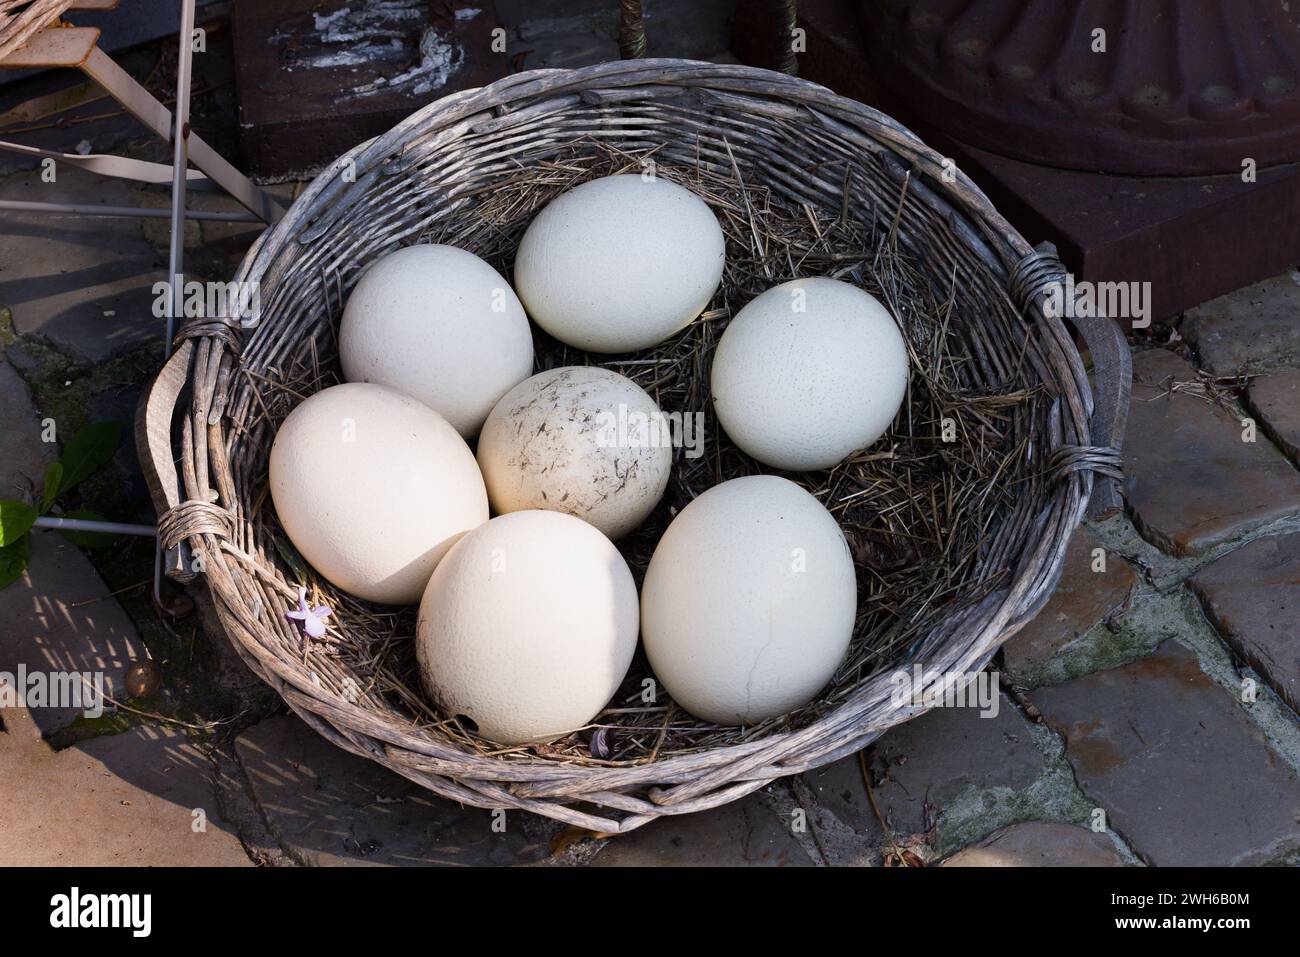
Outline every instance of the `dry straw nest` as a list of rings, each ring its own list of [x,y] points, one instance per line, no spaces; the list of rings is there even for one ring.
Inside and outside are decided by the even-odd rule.
[[[179,442],[183,485],[171,491],[160,519],[164,545],[191,547],[212,590],[221,621],[246,661],[313,727],[337,745],[372,759],[452,800],[479,806],[528,810],[601,832],[627,831],[657,817],[712,807],[858,750],[924,706],[891,700],[891,673],[919,662],[933,672],[975,672],[1050,596],[1070,533],[1084,512],[1097,466],[1111,472],[1111,455],[1090,442],[1092,398],[1080,356],[1059,320],[1045,318],[1033,300],[1060,264],[1031,250],[966,179],[889,118],[807,82],[756,68],[642,59],[575,70],[528,72],[433,103],[324,171],[250,251],[235,279],[261,283],[261,313],[249,329],[235,321],[191,320],[154,392],[186,382],[192,387]],[[828,506],[848,535],[859,575],[859,615],[851,652],[819,699],[787,716],[752,727],[726,729],[693,719],[662,694],[650,704],[641,695],[650,670],[640,654],[617,698],[592,724],[551,745],[501,749],[435,709],[421,692],[412,652],[415,610],[370,606],[336,590],[301,563],[279,527],[268,494],[268,453],[278,424],[305,396],[339,381],[336,334],[345,296],[366,265],[401,244],[439,241],[472,250],[510,277],[516,245],[532,216],[554,196],[593,176],[649,170],[685,185],[712,206],[728,238],[723,287],[701,319],[657,350],[612,358],[583,354],[535,332],[538,369],[595,362],[634,378],[667,412],[704,413],[703,456],[676,451],[672,481],[654,516],[620,546],[639,580],[670,517],[710,485],[764,469],[734,448],[712,417],[708,381],[711,352],[731,316],[760,291],[795,277],[829,275],[858,283],[887,303],[905,331],[912,359],[912,383],[894,430],[870,450],[829,471],[788,475]],[[327,639],[309,642],[284,619],[300,584],[336,610]],[[173,454],[156,427],[141,431],[155,461]]]

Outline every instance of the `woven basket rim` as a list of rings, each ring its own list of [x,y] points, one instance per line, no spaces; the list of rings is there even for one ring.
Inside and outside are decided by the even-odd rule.
[[[761,740],[608,768],[565,765],[540,757],[503,760],[472,754],[369,718],[368,709],[322,693],[263,643],[235,611],[245,599],[225,567],[220,542],[203,533],[188,538],[205,558],[221,624],[244,659],[310,724],[339,746],[374,759],[445,796],[482,806],[514,806],[603,831],[631,830],[660,814],[683,813],[738,798],[778,777],[818,767],[862,748],[887,728],[927,711],[923,704],[898,704],[885,724],[861,722],[863,705],[879,699],[889,679],[887,670],[866,680],[844,701],[803,728],[772,733]],[[1020,311],[1030,308],[1055,348],[1065,416],[1080,446],[1088,446],[1093,399],[1082,361],[1061,319],[1037,308],[1023,270],[1041,259],[967,176],[886,114],[805,80],[749,66],[664,58],[606,63],[584,68],[528,71],[433,101],[383,134],[355,146],[313,178],[280,221],[260,234],[234,276],[237,282],[264,281],[283,252],[308,242],[314,229],[361,196],[365,179],[400,159],[408,144],[422,133],[470,126],[553,105],[557,99],[599,91],[664,86],[704,87],[774,108],[803,109],[854,142],[902,158],[911,188],[929,191],[952,210],[947,219],[958,243],[983,246],[977,253]],[[948,619],[952,629],[926,664],[940,671],[974,672],[983,668],[1001,644],[1045,604],[1059,576],[1066,545],[1087,504],[1093,483],[1091,472],[1076,469],[1062,478],[1027,540],[1035,546],[1015,562],[1009,584]],[[621,820],[596,816],[568,807],[579,800],[625,812]],[[238,364],[229,342],[217,337],[211,347],[225,350],[223,363]],[[806,760],[800,754],[818,741],[839,742]],[[634,797],[619,790],[649,785],[648,797]],[[346,165],[355,169],[355,183],[345,182],[337,173]],[[206,418],[212,411],[205,400],[200,409]]]

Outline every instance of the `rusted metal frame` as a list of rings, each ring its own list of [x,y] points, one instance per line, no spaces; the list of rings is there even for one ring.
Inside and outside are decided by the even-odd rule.
[[[188,129],[188,102],[178,101],[178,110],[185,113],[185,122],[180,126],[182,137],[173,137],[174,114],[96,46],[80,67],[93,80],[103,86],[133,115],[166,141],[173,142],[175,138],[185,138],[188,145],[188,158],[243,206],[265,223],[273,223],[281,217],[282,211],[269,195],[255,185],[204,141]],[[193,22],[192,0],[184,0],[191,26],[185,31],[185,15],[182,24],[181,58],[188,66]],[[184,182],[183,178],[173,173],[173,182]],[[186,97],[188,97],[189,79],[188,74],[185,78]]]
[[[8,141],[0,140],[0,149],[35,157],[49,158],[100,175],[154,184],[170,183],[172,176],[171,165],[157,163],[109,154],[82,154],[60,152]],[[216,188],[209,178],[199,170],[187,170],[190,188],[212,189]]]

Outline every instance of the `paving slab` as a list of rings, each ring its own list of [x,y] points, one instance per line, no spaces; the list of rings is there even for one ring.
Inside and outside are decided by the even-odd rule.
[[[444,800],[376,764],[335,747],[294,716],[277,716],[263,721],[241,734],[236,743],[237,755],[247,775],[255,799],[273,834],[298,863],[316,866],[399,865],[500,865],[538,863],[550,854],[547,844],[529,835],[522,812],[506,814],[504,834],[493,831],[493,812],[462,806]]]
[[[165,277],[165,264],[145,239],[138,219],[5,212],[5,230],[0,235],[0,304],[10,307],[18,333],[42,336],[71,357],[89,361],[101,360],[150,344],[161,348],[163,325],[153,316],[153,283]],[[46,184],[36,173],[22,173],[0,179],[0,199],[11,200],[126,206],[137,204],[127,181],[97,177],[73,168],[58,167],[56,182]]]
[[[1262,435],[1254,442],[1244,442],[1240,418],[1188,393],[1167,394],[1169,382],[1195,381],[1193,367],[1172,352],[1158,349],[1135,354],[1133,395],[1124,450],[1127,500],[1141,535],[1166,553],[1178,556],[1196,555],[1277,519],[1300,513],[1300,472]]]
[[[17,677],[21,666],[29,677],[35,673],[67,675],[71,680],[73,672],[102,676],[104,692],[118,700],[124,700],[123,677],[131,663],[147,654],[133,623],[113,598],[91,562],[80,549],[52,531],[33,531],[31,561],[22,578],[0,592],[0,671]],[[42,706],[24,710],[2,712],[10,732],[31,739],[47,736],[84,716],[86,708]]]
[[[26,383],[4,357],[0,355],[0,408],[4,418],[0,425],[0,498],[19,498],[30,488],[43,488],[43,477],[46,467],[58,457],[55,443],[42,442],[40,418]]]
[[[728,867],[802,867],[814,865],[792,833],[792,822],[781,819],[768,805],[761,794],[756,792],[738,801],[710,810],[692,814],[662,818],[623,836],[609,839],[592,862],[593,866],[606,867],[630,866],[634,867],[697,866]]]
[[[1023,792],[1046,771],[1045,757],[1033,741],[1030,724],[1006,696],[998,692],[996,716],[982,717],[980,710],[969,707],[939,707],[888,732],[875,744],[870,766],[875,801],[897,841],[932,832],[948,811],[958,804],[991,807],[999,797]],[[853,818],[860,821],[870,807],[861,779],[854,790],[851,775],[839,779],[852,794]],[[993,820],[988,831],[1003,822]]]
[[[881,855],[889,842],[883,826],[872,807],[864,782],[862,764],[856,754],[794,778],[796,791],[809,816],[809,821],[823,855],[833,866],[873,866],[879,863]]]
[[[1291,272],[1238,290],[1187,311],[1179,331],[1195,348],[1202,366],[1217,375],[1224,376],[1300,365],[1300,272]]]
[[[1108,812],[1108,823],[1146,862],[1159,866],[1220,866],[1294,862],[1300,855],[1300,777],[1270,748],[1264,735],[1231,696],[1204,673],[1192,651],[1169,639],[1147,659],[1032,692],[1030,698],[1066,743],[1066,755],[1084,792]]]
[[[1263,376],[1251,382],[1246,396],[1249,410],[1260,419],[1262,427],[1268,435],[1295,463],[1300,464],[1300,371],[1289,370]]]
[[[247,866],[251,863],[232,827],[220,815],[213,794],[210,763],[186,736],[166,726],[138,726],[118,735],[105,735],[57,752],[45,746],[27,747],[0,733],[0,763],[4,768],[5,790],[0,806],[0,866]]]
[[[1004,669],[1022,687],[1031,687],[1039,683],[1045,666],[1080,637],[1124,605],[1136,581],[1135,573],[1118,554],[1103,554],[1099,563],[1093,552],[1102,545],[1090,531],[1081,527],[1075,531],[1068,548],[1060,581],[1052,597],[1039,615],[1002,646]]]
[[[1300,710],[1300,534],[1261,537],[1199,569],[1190,581],[1214,627],[1293,709]]]
[[[983,840],[960,851],[943,861],[940,866],[947,867],[1123,867],[1127,863],[1107,835],[1080,826],[1048,822],[1026,822],[1000,829]]]
[[[235,753],[232,743],[209,747],[207,754],[212,763],[212,784],[219,813],[237,833],[245,851],[253,862],[259,866],[297,866],[296,861],[289,857],[271,832],[265,817],[253,798],[247,776]]]

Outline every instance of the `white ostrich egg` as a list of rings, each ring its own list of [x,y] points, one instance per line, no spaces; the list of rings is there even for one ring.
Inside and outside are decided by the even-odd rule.
[[[857,604],[856,574],[846,539],[833,516],[807,491],[779,476],[759,475],[732,479],[707,490],[688,505],[668,527],[652,557],[641,589],[642,637],[653,672],[679,705],[698,718],[724,725],[751,725],[786,713],[809,702],[826,685],[844,656],[853,633]]]
[[[648,516],[663,495],[671,471],[672,435],[666,418],[652,398],[630,379],[609,370],[592,367],[565,367],[539,373],[513,388],[494,407],[482,429],[477,454],[493,511],[501,514],[527,509],[546,509],[569,513],[592,524],[613,540],[633,530]]]
[[[468,251],[445,245],[413,245],[384,256],[365,271],[350,294],[341,321],[339,336],[340,357],[345,380],[382,384],[416,398],[446,418],[464,438],[473,438],[497,399],[532,372],[534,344],[526,314],[510,285],[490,265]]]
[[[714,407],[722,428],[740,449],[766,465],[789,470],[828,469],[880,439],[898,413],[908,386],[908,354],[904,339],[888,310],[872,295],[849,283],[825,277],[790,281],[763,292],[741,309],[724,331],[712,358],[711,385]]]
[[[281,424],[270,453],[270,491],[280,523],[298,552],[327,580],[359,598],[387,604],[417,603],[437,563],[460,536],[488,520],[487,495],[473,455],[461,436],[442,416],[409,396],[376,384],[348,383],[321,390],[298,405]]]
[[[514,273],[517,290],[529,314],[539,326],[564,343],[597,353],[620,353],[650,348],[673,336],[702,313],[720,284],[725,259],[723,231],[708,205],[688,189],[662,178],[628,174],[588,181],[553,199],[530,223],[519,246]]]
[[[459,541],[435,570],[422,600],[416,631],[417,660],[427,692],[448,715],[460,717],[487,739],[506,745],[554,740],[586,724],[606,706],[626,675],[638,640],[637,590],[628,566],[609,540],[589,524],[560,512],[528,510],[494,518]]]

